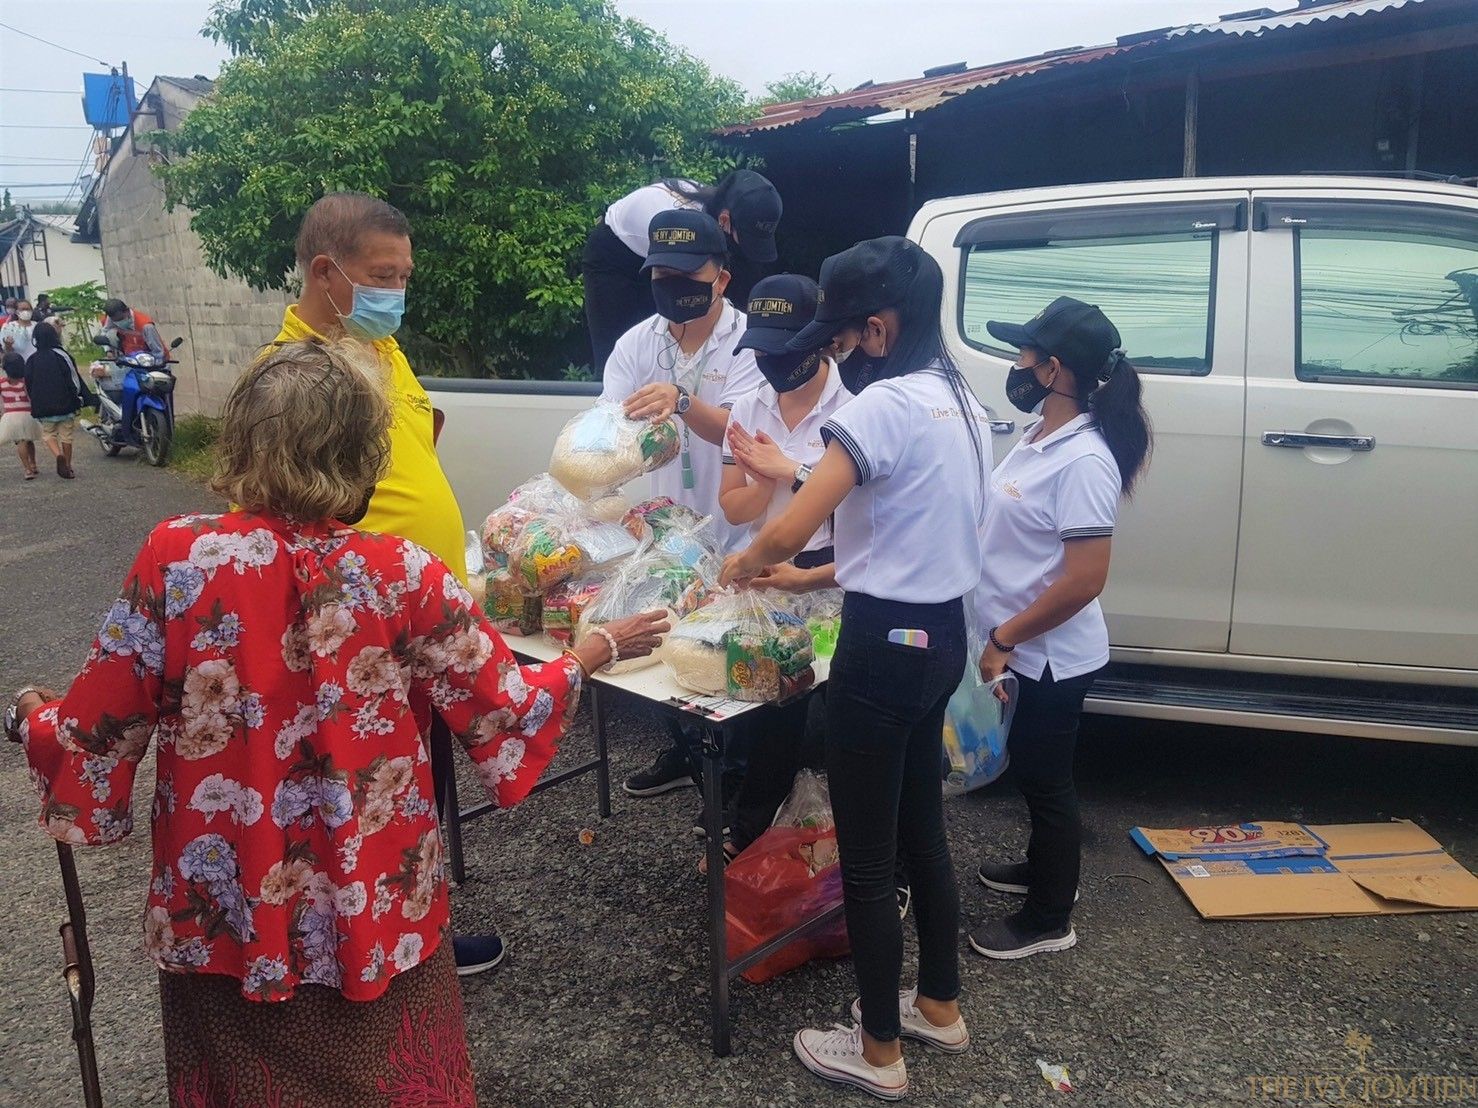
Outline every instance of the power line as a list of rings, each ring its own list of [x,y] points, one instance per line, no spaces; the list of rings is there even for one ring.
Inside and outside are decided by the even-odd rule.
[[[24,182],[9,183],[0,185],[0,188],[8,189],[27,188],[54,188],[75,186],[76,182],[74,178],[74,181],[62,182],[30,183]]]
[[[11,93],[26,93],[49,94],[77,96],[82,94],[80,90],[67,90],[24,88],[0,87],[0,92]]]
[[[9,24],[0,22],[0,28],[4,28],[41,43],[103,65],[111,66],[113,63],[45,39]]]
[[[0,127],[16,129],[50,129],[54,130],[65,129],[82,129],[93,130],[93,127],[85,124],[81,125],[61,125],[27,124],[0,123]]]

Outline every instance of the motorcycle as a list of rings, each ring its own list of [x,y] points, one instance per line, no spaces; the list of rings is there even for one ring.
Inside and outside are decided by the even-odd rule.
[[[168,459],[174,427],[173,393],[176,379],[168,366],[179,363],[167,354],[161,359],[146,350],[131,355],[118,352],[93,364],[92,371],[98,383],[99,420],[86,427],[109,457],[116,456],[126,446],[139,448],[150,465],[162,467]],[[106,367],[109,362],[123,372],[121,383],[110,389],[107,382],[117,382],[117,374]],[[98,334],[93,341],[112,352],[112,342]],[[178,336],[168,347],[171,352],[185,341]]]

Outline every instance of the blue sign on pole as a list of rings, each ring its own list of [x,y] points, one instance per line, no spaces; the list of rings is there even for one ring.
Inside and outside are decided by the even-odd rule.
[[[101,74],[83,73],[84,86],[83,103],[85,119],[88,124],[99,129],[110,129],[128,126],[133,111],[137,105],[133,79],[124,77],[120,74]]]

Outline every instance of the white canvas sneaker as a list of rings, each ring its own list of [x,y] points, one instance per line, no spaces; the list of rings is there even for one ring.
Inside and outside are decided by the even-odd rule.
[[[801,1063],[813,1073],[829,1081],[852,1085],[884,1100],[897,1101],[905,1098],[909,1085],[903,1059],[884,1067],[873,1066],[864,1058],[860,1024],[849,1027],[836,1023],[832,1030],[806,1029],[797,1032],[794,1041],[794,1049]]]
[[[939,1027],[929,1022],[916,1006],[918,991],[916,987],[910,990],[900,991],[899,998],[901,1036],[916,1040],[944,1053],[957,1054],[966,1052],[970,1046],[969,1034],[962,1016],[949,1026]],[[851,1011],[853,1019],[860,1025],[861,1021],[860,999],[853,1001]]]

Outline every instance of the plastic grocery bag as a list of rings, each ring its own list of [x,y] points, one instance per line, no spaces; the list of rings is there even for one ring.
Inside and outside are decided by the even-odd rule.
[[[824,777],[802,770],[773,824],[730,864],[725,874],[728,957],[730,961],[841,902],[842,892],[835,831]],[[792,943],[743,973],[745,980],[760,983],[814,959],[846,956],[850,948],[844,919],[838,919],[822,930]]]
[[[530,636],[538,633],[541,626],[542,604],[540,596],[528,594],[521,582],[506,569],[498,569],[486,575],[484,597],[482,601],[484,612],[497,630],[506,635]]]
[[[546,474],[539,474],[514,489],[505,503],[487,516],[482,533],[483,551],[486,567],[490,571],[508,568],[511,551],[515,549],[529,523],[536,519],[580,512],[582,503]]]
[[[944,793],[949,796],[960,795],[991,783],[1005,771],[1009,762],[1007,742],[1017,697],[1016,677],[1008,672],[988,683],[983,681],[974,658],[967,665],[964,679],[949,701],[944,725]],[[1009,699],[1004,705],[994,693],[999,686],[1006,689]]]
[[[544,595],[542,606],[542,627],[545,634],[555,643],[562,646],[569,645],[580,616],[597,599],[610,575],[601,569],[591,573],[570,579],[555,586]]]
[[[643,501],[630,509],[624,516],[622,522],[638,540],[648,542],[665,536],[670,530],[679,529],[703,535],[706,529],[707,536],[712,540],[713,532],[709,521],[693,509],[676,502],[669,497],[661,496]]]
[[[716,582],[718,565],[715,557],[690,566],[662,549],[650,545],[620,564],[600,589],[599,594],[581,613],[575,626],[574,641],[577,645],[590,636],[594,626],[652,610],[667,609],[672,624],[705,603]],[[657,663],[656,652],[646,657],[619,661],[605,672],[614,674],[635,671]]]
[[[725,592],[701,609],[683,618],[669,634],[660,653],[677,683],[690,691],[750,702],[773,702],[797,694],[814,681],[814,648],[804,620],[786,607],[786,598],[762,590],[747,589]]]
[[[601,499],[637,477],[655,470],[676,458],[680,450],[680,432],[676,421],[670,418],[656,422],[627,419],[621,405],[611,401],[598,401],[595,405],[569,420],[557,438],[549,468],[550,474],[572,493],[583,499]]]

